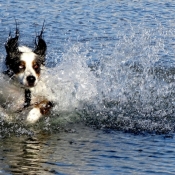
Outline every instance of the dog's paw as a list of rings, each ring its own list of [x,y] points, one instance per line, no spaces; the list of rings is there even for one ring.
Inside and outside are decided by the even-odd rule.
[[[39,108],[33,108],[29,113],[26,120],[27,120],[28,123],[34,123],[38,121],[41,117],[42,115]]]
[[[39,103],[35,104],[34,108],[30,111],[27,117],[27,122],[30,123],[34,123],[38,121],[43,115],[48,115],[50,111],[53,106],[53,103],[49,101],[45,100],[43,101],[42,101]]]
[[[40,113],[43,115],[48,115],[50,111],[53,106],[53,103],[49,101],[46,100],[42,101],[35,106],[38,107],[40,109]]]

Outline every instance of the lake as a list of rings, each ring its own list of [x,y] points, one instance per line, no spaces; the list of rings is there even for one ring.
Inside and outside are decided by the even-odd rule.
[[[32,126],[27,126],[20,121],[7,122],[3,120],[3,110],[0,116],[0,174],[77,174],[175,174],[175,160],[174,156],[175,148],[174,132],[175,128],[175,42],[175,2],[171,0],[166,1],[145,0],[119,1],[105,0],[80,1],[70,0],[21,1],[15,2],[11,0],[4,1],[0,0],[0,61],[2,66],[6,54],[4,46],[10,31],[14,36],[16,19],[20,30],[20,44],[29,46],[33,48],[36,35],[41,31],[44,20],[45,26],[44,38],[47,44],[46,64],[47,68],[45,75],[47,83],[52,87],[57,103],[50,115],[44,118]]]

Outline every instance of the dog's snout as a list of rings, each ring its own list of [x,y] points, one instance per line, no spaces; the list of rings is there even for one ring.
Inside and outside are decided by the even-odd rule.
[[[29,75],[27,78],[28,85],[30,86],[34,86],[36,78],[32,75]]]

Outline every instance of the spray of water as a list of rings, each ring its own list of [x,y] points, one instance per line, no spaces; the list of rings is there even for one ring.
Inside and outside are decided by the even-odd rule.
[[[44,74],[47,86],[51,88],[54,95],[53,98],[56,103],[52,115],[43,120],[44,125],[36,124],[37,127],[48,130],[58,128],[64,123],[82,121],[89,125],[99,128],[105,128],[116,129],[125,131],[138,133],[145,132],[165,133],[170,132],[174,132],[174,95],[175,90],[174,75],[174,64],[173,41],[174,31],[165,29],[161,25],[157,25],[154,29],[147,29],[141,25],[117,33],[115,38],[95,38],[86,42],[79,41],[73,45],[70,45],[66,51],[61,56],[55,51],[50,52],[47,56],[50,67]],[[17,125],[13,126],[13,130],[17,129],[21,133],[25,133],[27,128]],[[92,42],[98,42],[100,47],[91,49]],[[93,53],[96,53],[96,58],[93,57]]]
[[[98,68],[95,72],[98,82],[98,95],[95,108],[87,108],[84,115],[87,123],[96,127],[119,129],[119,130],[135,132],[137,133],[146,132],[166,133],[174,130],[174,92],[175,88],[174,81],[174,68],[173,47],[171,44],[167,49],[167,39],[175,35],[172,30],[166,30],[161,26],[157,26],[157,28],[151,30],[140,28],[134,28],[127,32],[127,35],[118,36],[119,40],[117,41],[112,53],[112,54],[105,56],[100,59],[100,64]]]

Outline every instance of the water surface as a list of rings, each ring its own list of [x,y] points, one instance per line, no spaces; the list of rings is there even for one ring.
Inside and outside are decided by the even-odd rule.
[[[98,130],[94,130],[88,127],[77,125],[66,131],[58,134],[48,134],[44,133],[35,135],[35,137],[26,137],[22,136],[18,138],[16,137],[2,139],[0,144],[1,150],[0,152],[1,156],[0,163],[2,174],[105,174],[175,174],[174,166],[175,162],[174,151],[175,148],[174,141],[171,136],[155,136],[150,135],[144,136],[127,134],[127,133],[116,132],[109,130],[104,131]]]
[[[18,2],[9,0],[0,2],[0,59],[2,63],[5,57],[4,44],[10,31],[14,34],[15,26],[15,18],[18,22],[20,30],[20,43],[33,47],[36,35],[40,32],[44,19],[46,26],[44,37],[48,45],[47,56],[46,82],[53,88],[57,103],[52,114],[32,127],[27,126],[21,122],[5,122],[1,117],[0,122],[1,147],[0,152],[0,164],[1,174],[130,174],[174,174],[174,146],[175,110],[174,106],[175,86],[174,80],[175,66],[174,52],[175,38],[174,22],[175,16],[175,2],[171,0],[165,1],[143,0],[123,1],[100,0],[87,1],[83,0],[80,2],[69,0],[64,1],[58,0]]]

